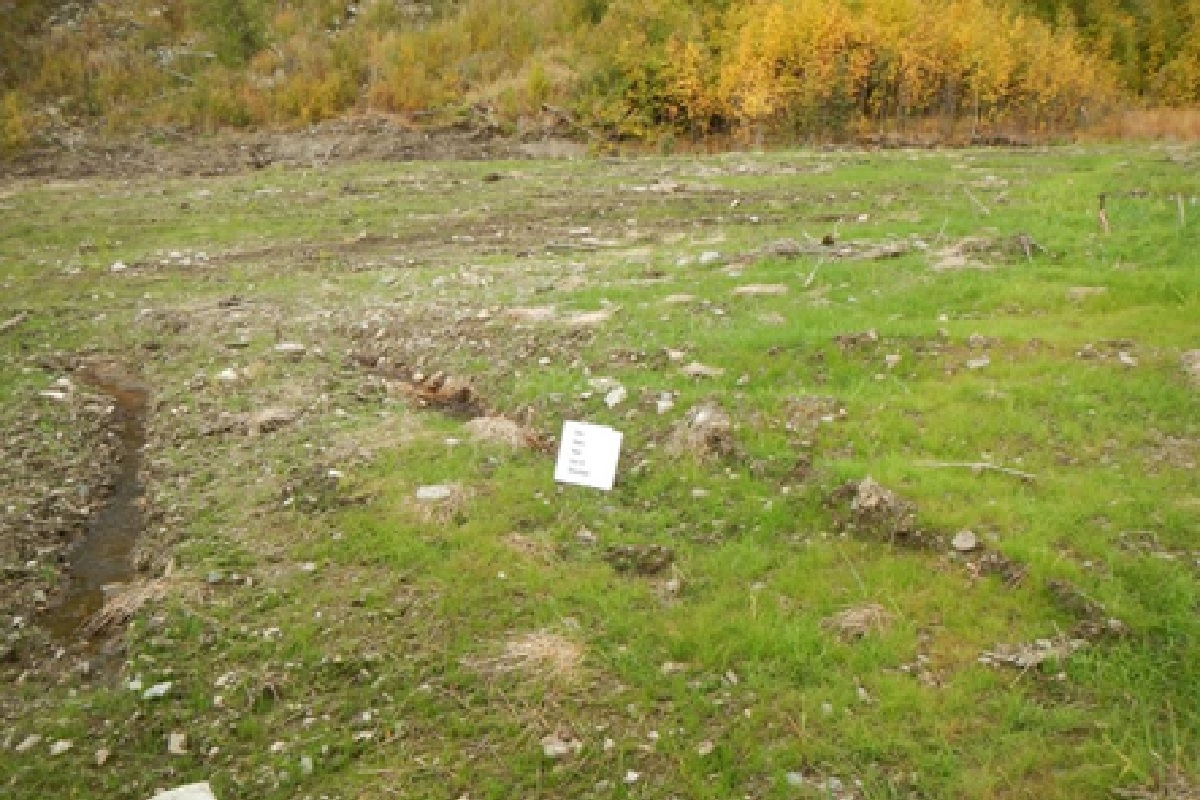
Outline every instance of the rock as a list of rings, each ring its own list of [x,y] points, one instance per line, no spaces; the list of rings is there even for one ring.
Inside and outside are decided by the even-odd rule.
[[[695,361],[683,367],[681,371],[690,377],[697,377],[714,378],[722,376],[725,371],[723,368],[707,366]]]
[[[171,690],[173,682],[163,682],[154,685],[147,689],[142,695],[143,700],[150,700],[159,699],[166,696]]]
[[[1139,361],[1136,357],[1125,351],[1118,351],[1118,359],[1121,364],[1127,367],[1132,368],[1138,366]]]
[[[696,299],[694,295],[688,294],[672,294],[663,299],[663,302],[669,304],[684,304],[693,302]]]
[[[792,771],[786,773],[785,779],[788,785],[794,788],[802,788],[805,784],[805,779],[803,773]]]
[[[186,734],[178,732],[173,732],[168,734],[167,741],[168,739],[167,747],[168,753],[172,755],[187,755],[187,738]]]
[[[464,425],[474,440],[500,444],[515,448],[530,448],[538,446],[540,438],[536,433],[516,422],[503,417],[491,416],[473,418]]]
[[[984,368],[990,365],[991,361],[989,356],[985,355],[978,358],[971,359],[966,362],[966,366],[970,369],[975,370]]]
[[[63,755],[73,747],[73,743],[68,740],[58,740],[51,745],[49,753],[50,752],[51,757]]]
[[[100,748],[95,753],[95,763],[97,767],[103,767],[108,761],[111,754],[108,748]]]
[[[181,786],[166,792],[157,794],[149,800],[217,800],[208,782],[204,782]]]
[[[299,766],[301,774],[307,776],[312,774],[314,770],[314,763],[312,758],[306,755],[301,757],[299,761]]]
[[[282,342],[275,345],[273,349],[276,355],[294,360],[298,360],[304,356],[307,350],[306,346],[301,343],[295,342]]]
[[[716,251],[705,251],[700,254],[698,261],[701,266],[709,266],[720,262],[722,258],[721,254]]]
[[[957,552],[964,553],[974,551],[978,546],[978,541],[976,536],[971,530],[965,529],[956,533],[952,540],[952,546]]]
[[[642,775],[638,772],[633,770],[628,770],[625,774],[623,780],[625,784],[633,784],[639,781]]]
[[[656,412],[661,415],[666,413],[674,408],[674,398],[672,392],[662,392],[656,402]]]
[[[110,272],[117,273],[127,270],[127,265],[119,260],[112,263],[109,268]]]
[[[789,288],[783,284],[749,284],[737,287],[733,290],[733,294],[739,296],[766,296],[787,294]]]
[[[888,370],[893,369],[900,364],[902,360],[902,356],[898,354],[889,354],[885,356],[885,363]]]
[[[605,404],[610,408],[614,408],[621,403],[627,398],[627,390],[622,386],[617,386],[609,391],[606,395],[604,399]]]
[[[697,754],[702,757],[705,757],[709,755],[714,751],[715,747],[714,742],[706,740],[699,743],[697,747]]]
[[[542,737],[541,742],[544,756],[549,759],[555,760],[579,753],[582,749],[582,742],[571,736],[555,733]]]
[[[26,752],[36,746],[42,741],[43,737],[38,734],[30,734],[23,739],[15,748],[15,752],[20,753]]]
[[[416,492],[416,498],[421,501],[426,502],[433,502],[447,500],[454,494],[454,488],[449,485],[430,485],[419,487]]]
[[[240,376],[238,370],[235,368],[230,367],[219,372],[215,377],[215,379],[223,383],[234,383],[238,381]]]

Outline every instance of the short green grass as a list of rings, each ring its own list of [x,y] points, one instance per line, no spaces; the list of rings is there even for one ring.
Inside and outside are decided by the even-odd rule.
[[[0,201],[0,320],[27,310],[31,319],[1,336],[3,423],[19,427],[56,373],[44,366],[49,353],[99,353],[128,363],[156,387],[146,474],[151,508],[163,511],[147,542],[172,554],[171,594],[131,622],[122,663],[88,679],[71,670],[80,653],[8,665],[0,700],[0,784],[10,797],[148,797],[156,788],[209,779],[220,798],[484,798],[1101,797],[1118,788],[1200,787],[1200,476],[1200,393],[1180,364],[1182,352],[1200,347],[1200,153],[1182,148],[1067,148],[1044,151],[732,154],[719,157],[570,162],[369,164],[230,177],[10,185]],[[414,406],[348,358],[358,350],[471,379],[489,406],[553,438],[566,418],[614,425],[626,434],[618,485],[609,493],[554,485],[552,454],[471,441],[460,420]],[[1026,571],[1018,585],[971,575],[961,559],[842,530],[827,499],[840,484],[870,475],[915,504],[921,526],[947,535],[964,528]],[[1045,586],[1068,580],[1130,630],[1025,672],[978,662],[985,650],[1064,634],[1079,621]],[[734,420],[735,453],[707,461],[670,452],[671,429],[699,402],[717,402]],[[887,260],[746,255],[781,237],[813,242],[830,232],[841,242],[910,241],[909,253]],[[972,236],[1002,241],[1026,233],[1044,249],[1033,256],[981,253],[990,270],[935,271],[940,251]],[[299,410],[299,423],[259,437],[203,432],[224,413],[272,405]],[[606,545],[660,544],[676,553],[672,569],[654,578],[618,574],[602,557]],[[867,602],[882,605],[892,621],[855,642],[836,637],[821,620]],[[554,305],[561,314],[613,308],[612,320],[591,329],[511,320],[511,308]],[[568,675],[513,655],[513,645],[539,633],[578,657]],[[344,476],[321,502],[285,504],[285,483],[310,488],[331,468]],[[622,382],[630,399],[610,410],[588,381],[602,375]],[[1036,481],[927,463],[983,461],[1035,474]],[[454,483],[460,494],[442,506],[415,501],[420,485]],[[546,735],[580,741],[579,752],[555,760],[542,754]],[[279,339],[308,345],[300,362],[281,362],[270,350]],[[168,697],[147,702],[127,684],[173,681]],[[693,360],[725,370],[718,378],[687,378],[678,368]],[[787,285],[784,295],[734,296],[748,283]],[[187,755],[168,755],[168,733],[187,733]],[[1107,236],[1096,221],[1099,193],[1109,192]],[[248,376],[226,387],[214,375],[232,365]],[[834,338],[872,330],[876,338],[843,347]],[[13,747],[33,732],[45,740],[27,753]],[[675,408],[658,415],[653,402],[672,391]],[[1072,287],[1101,287],[1107,292],[1069,299]],[[74,747],[52,758],[45,749],[60,739]]]

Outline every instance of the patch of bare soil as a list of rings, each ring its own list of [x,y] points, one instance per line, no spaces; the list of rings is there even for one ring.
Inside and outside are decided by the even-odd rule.
[[[223,132],[212,137],[174,132],[111,140],[98,133],[83,132],[60,139],[59,143],[33,148],[0,162],[0,178],[127,178],[151,175],[174,176],[208,176],[241,173],[276,165],[292,168],[312,168],[334,163],[434,160],[487,160],[580,155],[581,147],[573,142],[555,139],[531,142],[499,135],[487,125],[471,125],[425,130],[384,116],[330,121],[296,131]]]
[[[114,399],[83,385],[74,371],[79,361],[66,355],[60,358],[34,358],[34,365],[45,371],[45,389],[32,391],[11,405],[12,414],[0,420],[0,627],[0,661],[21,660],[45,643],[44,633],[35,626],[35,616],[60,603],[71,550],[82,540],[90,522],[110,497],[119,467],[120,433]]]

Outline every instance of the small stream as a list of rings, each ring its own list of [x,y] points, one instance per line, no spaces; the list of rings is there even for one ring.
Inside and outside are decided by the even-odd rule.
[[[147,390],[130,381],[110,382],[85,377],[89,384],[113,398],[118,429],[118,449],[119,467],[114,479],[113,490],[106,503],[90,520],[83,540],[70,552],[67,584],[62,602],[46,611],[39,622],[61,643],[75,642],[85,622],[103,607],[105,600],[105,587],[127,583],[135,576],[131,553],[144,526],[141,506],[142,488],[138,477],[146,431],[146,417],[149,395]]]

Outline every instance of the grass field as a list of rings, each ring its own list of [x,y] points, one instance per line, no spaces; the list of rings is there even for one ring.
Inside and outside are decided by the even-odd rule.
[[[50,639],[39,627],[31,586],[60,587],[62,541],[17,555],[4,568],[0,697],[0,795],[15,798],[148,798],[155,789],[208,779],[219,798],[1035,798],[1200,797],[1200,356],[1200,211],[1200,150],[1090,147],[1024,151],[790,152],[665,159],[349,165],[214,178],[12,183],[0,195],[0,349],[6,531],[15,532],[50,501],[32,490],[55,459],[91,461],[79,424],[94,393],[74,375],[83,363],[113,362],[153,388],[142,467],[146,528],[136,554],[155,590],[102,650]],[[610,493],[553,483],[555,441],[565,419],[611,425],[625,434],[616,487]],[[73,381],[59,400],[41,395],[63,376]],[[144,700],[144,689],[167,682],[165,697]]]

